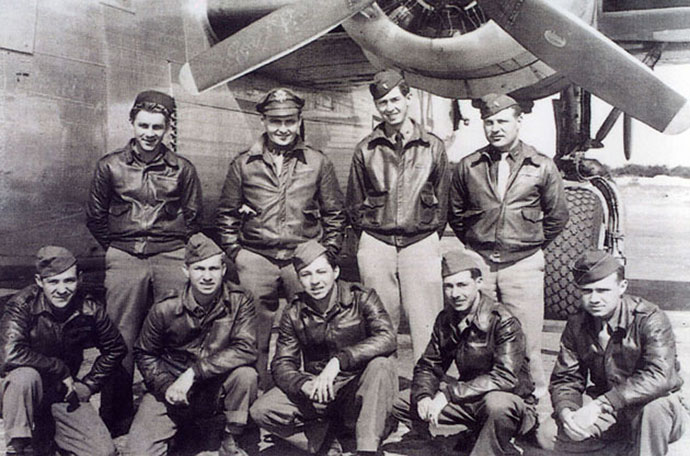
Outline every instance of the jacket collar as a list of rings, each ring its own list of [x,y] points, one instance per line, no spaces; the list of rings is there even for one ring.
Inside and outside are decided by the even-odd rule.
[[[415,142],[419,142],[424,146],[430,146],[430,133],[426,132],[417,122],[412,119],[409,120],[412,122],[413,127],[411,136],[405,140],[406,144]],[[377,125],[369,137],[368,146],[369,149],[373,149],[377,144],[383,141],[391,145],[393,145],[390,138],[386,135],[385,123],[382,122]]]
[[[265,153],[269,153],[267,148],[268,138],[264,132],[259,139],[250,146],[248,153],[252,159],[263,158],[266,162]],[[289,157],[293,156],[302,162],[306,164],[306,155],[304,152],[307,147],[302,138],[298,136],[294,146],[291,150],[285,153],[286,157]]]
[[[508,152],[509,155],[515,163],[529,163],[536,167],[540,167],[539,161],[535,159],[537,152],[532,147],[528,146],[520,140],[515,148]],[[480,156],[478,160],[486,160],[489,164],[493,161],[493,157],[501,152],[490,145],[488,145],[481,149],[480,150]]]
[[[161,152],[157,155],[155,160],[146,165],[151,165],[163,161],[168,165],[174,168],[179,167],[178,160],[176,156],[162,143],[160,143],[159,148]],[[135,154],[135,140],[133,137],[125,147],[125,152],[124,157],[127,164],[131,165],[136,159]]]

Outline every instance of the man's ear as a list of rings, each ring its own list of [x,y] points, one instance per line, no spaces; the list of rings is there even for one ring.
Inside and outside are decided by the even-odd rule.
[[[182,265],[181,268],[183,273],[187,280],[188,278],[189,280],[190,273],[187,265]]]
[[[335,266],[334,268],[335,276],[336,281],[339,278],[340,274],[340,268],[339,266]]]
[[[37,272],[34,277],[36,285],[37,284],[42,290],[43,288],[43,284],[41,276]]]

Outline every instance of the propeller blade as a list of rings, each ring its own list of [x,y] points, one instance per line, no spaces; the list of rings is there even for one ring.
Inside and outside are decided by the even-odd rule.
[[[280,8],[265,16],[193,58],[183,66],[180,72],[180,82],[189,93],[199,93],[240,77],[289,53],[315,40],[358,12],[372,4],[375,0],[301,0]]]
[[[623,145],[624,155],[627,161],[631,159],[632,149],[632,118],[628,115],[624,113],[623,122]]]
[[[557,71],[562,73],[575,84],[587,90],[603,100],[656,129],[667,134],[678,134],[690,127],[690,102],[662,81],[646,66],[602,34],[575,16],[550,4],[545,0],[477,0],[483,11],[530,52]]]

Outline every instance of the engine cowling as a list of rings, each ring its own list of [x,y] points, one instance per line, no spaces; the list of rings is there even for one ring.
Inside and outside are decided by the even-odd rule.
[[[345,22],[342,26],[364,51],[368,59],[377,67],[396,67],[404,71],[411,85],[441,96],[452,98],[475,98],[491,92],[517,92],[520,98],[539,98],[556,92],[567,84],[566,80],[526,50],[485,15],[475,1],[459,0],[377,0],[373,7]],[[595,21],[596,0],[551,0],[556,4],[591,24]]]

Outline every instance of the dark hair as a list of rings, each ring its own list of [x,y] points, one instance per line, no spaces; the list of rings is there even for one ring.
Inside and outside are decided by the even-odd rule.
[[[482,273],[480,269],[478,268],[472,268],[470,269],[471,277],[472,279],[476,279],[482,276]]]
[[[134,105],[130,111],[129,117],[130,122],[134,122],[134,120],[139,112],[143,110],[148,112],[155,113],[160,113],[164,115],[166,119],[166,123],[170,123],[172,113],[168,111],[165,107],[159,104],[150,102],[141,102]]]

